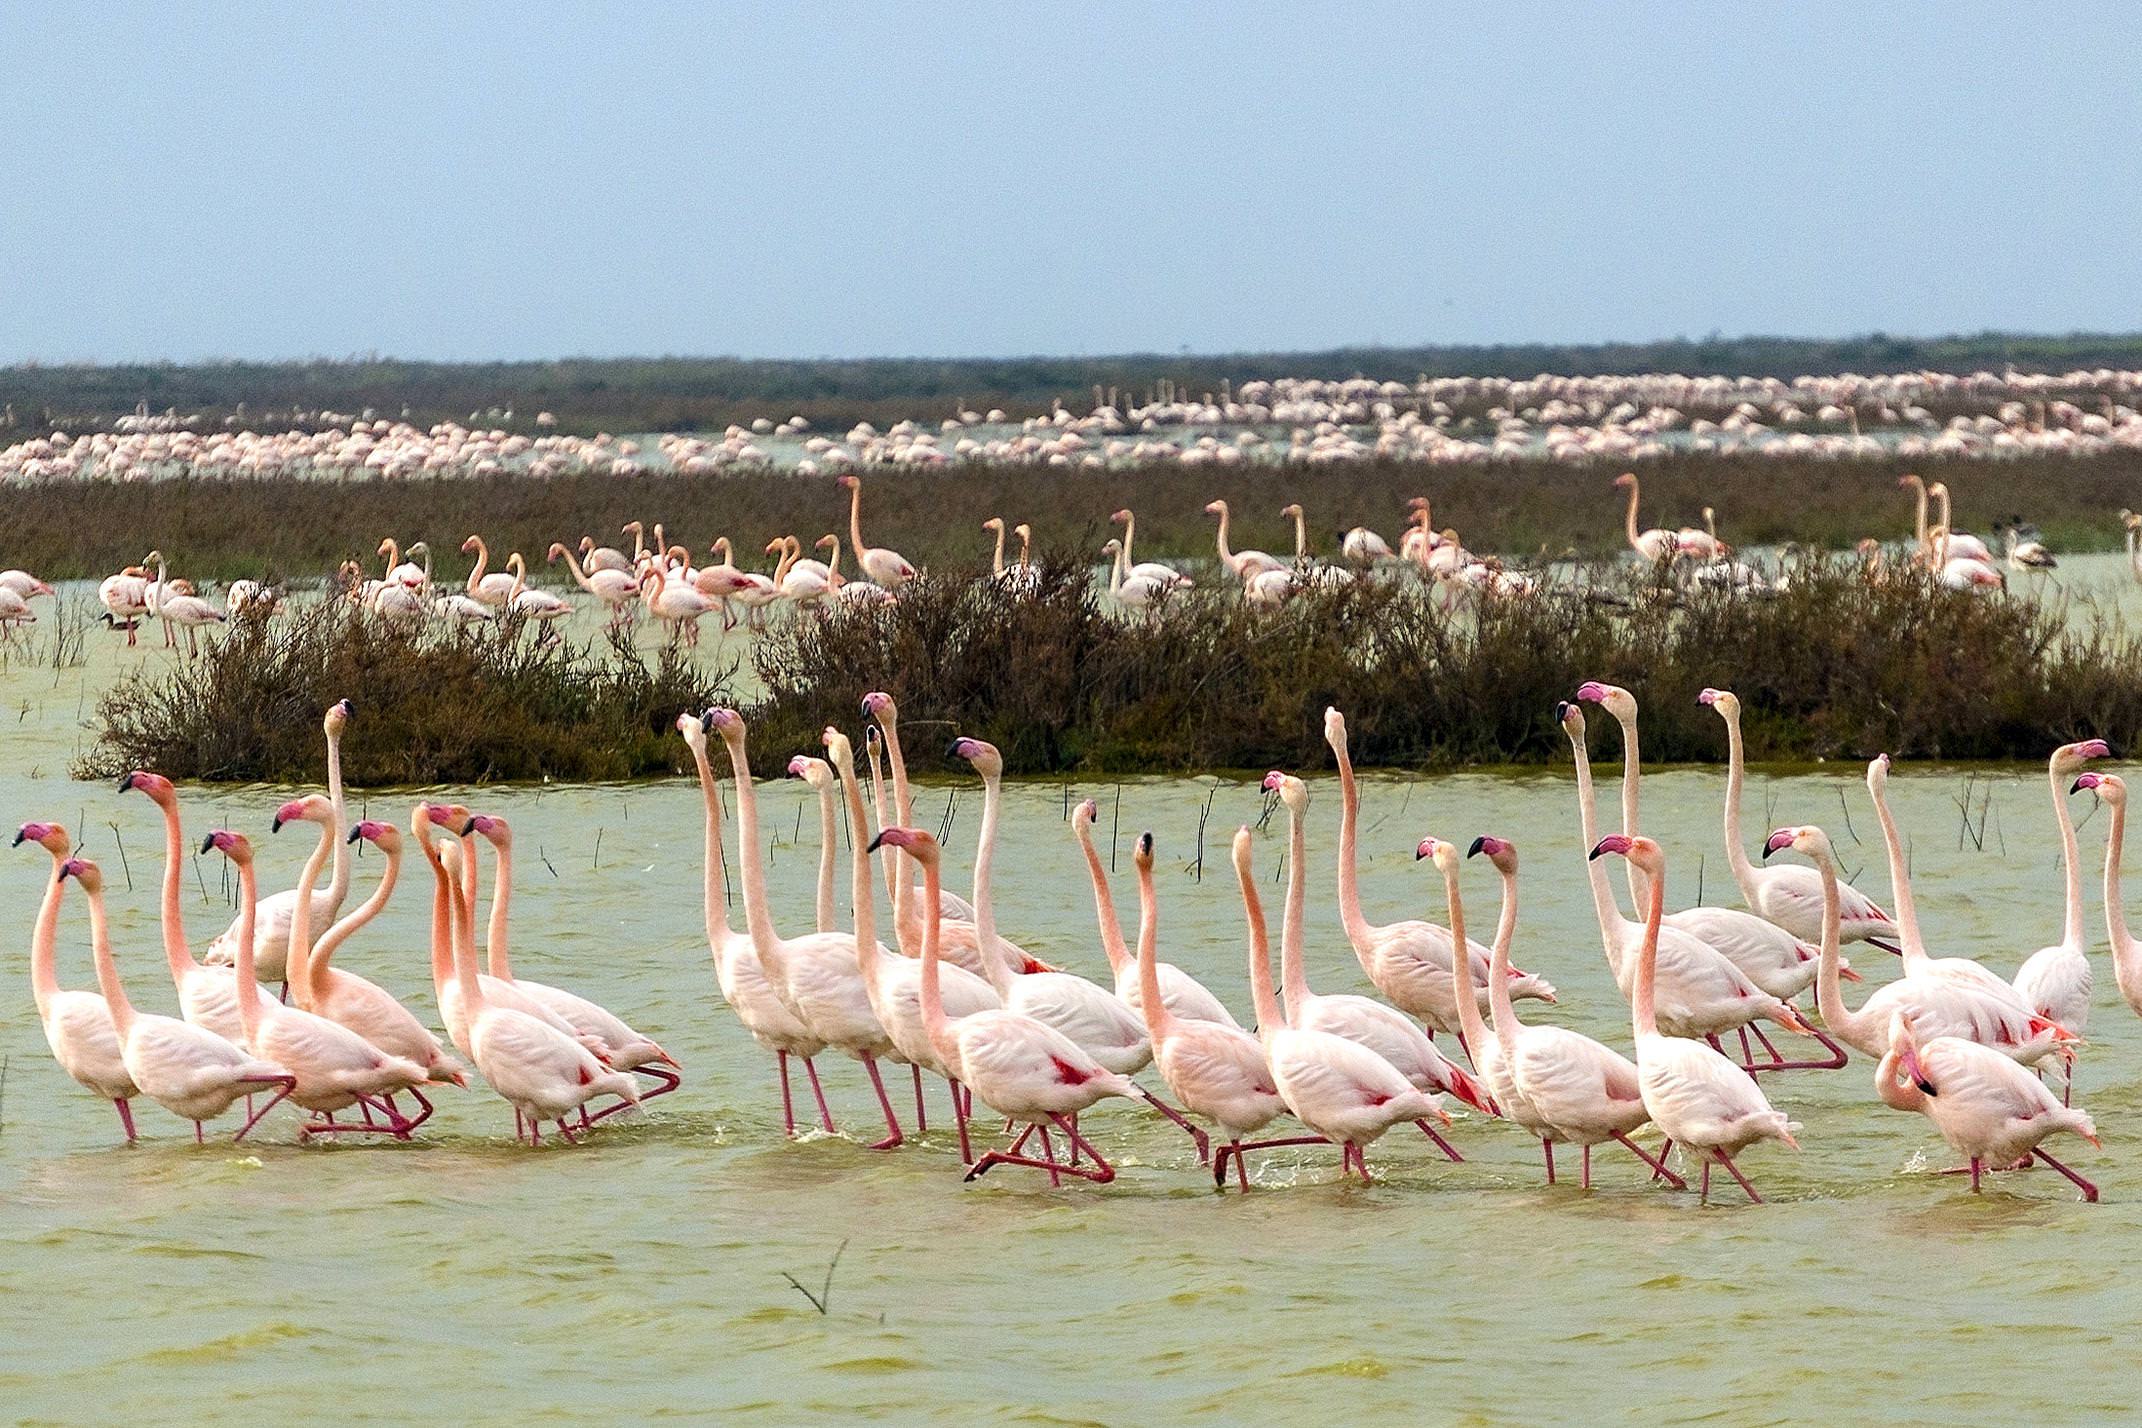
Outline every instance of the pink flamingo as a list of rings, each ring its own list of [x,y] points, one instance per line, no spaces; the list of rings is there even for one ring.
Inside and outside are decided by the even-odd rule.
[[[1097,803],[1089,798],[1073,809],[1072,827],[1088,869],[1102,949],[1110,963],[1117,996],[1142,1016],[1142,983],[1136,962],[1122,932],[1105,873],[1090,831],[1098,813]],[[1180,1019],[1209,1021],[1226,1026],[1240,1025],[1215,994],[1173,963],[1159,962],[1156,971],[1169,1012]]]
[[[914,579],[917,574],[916,568],[904,557],[891,549],[869,546],[864,542],[860,528],[861,483],[859,478],[851,474],[839,477],[839,484],[849,490],[851,497],[850,526],[850,543],[857,565],[869,581],[889,592]]]
[[[2059,746],[2048,759],[2048,773],[2061,845],[2064,886],[2063,936],[2059,942],[2036,951],[2022,965],[2012,983],[2019,997],[2038,1015],[2065,1026],[2079,1038],[2086,1032],[2093,984],[2085,927],[2081,861],[2074,824],[2065,800],[2074,791],[2069,782],[2089,760],[2110,756],[2109,745],[2095,739]],[[2063,1075],[2063,1102],[2072,1098],[2071,1067]]]
[[[285,889],[263,899],[257,911],[256,964],[262,978],[269,981],[286,981],[291,928],[297,892]],[[332,806],[331,839],[343,840],[348,826],[341,755],[342,736],[349,720],[355,715],[353,702],[345,697],[328,708],[321,723],[325,737],[328,798]],[[313,893],[310,906],[312,924],[324,927],[337,917],[347,897],[353,868],[346,842],[336,841],[329,887]],[[201,960],[209,965],[228,966],[234,962],[239,920],[235,918],[209,945]]]
[[[2116,775],[2089,772],[2078,777],[2073,788],[2093,790],[2096,797],[2112,809],[2103,876],[2103,892],[2109,944],[2113,959],[2116,985],[2129,1006],[2142,1016],[2142,945],[2129,933],[2120,883],[2127,798],[2126,782]]]
[[[129,1143],[138,1137],[129,1101],[139,1091],[126,1066],[121,1036],[107,995],[60,988],[57,970],[57,928],[65,872],[73,847],[64,827],[53,823],[32,822],[21,825],[13,845],[35,842],[52,857],[52,874],[33,926],[30,962],[33,996],[45,1037],[56,1062],[72,1079],[114,1105]]]

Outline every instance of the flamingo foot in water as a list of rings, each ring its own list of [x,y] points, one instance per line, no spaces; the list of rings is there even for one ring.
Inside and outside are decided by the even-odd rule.
[[[794,1114],[792,1091],[790,1082],[788,1062],[789,1053],[780,1050],[777,1054],[777,1065],[779,1074],[786,1135],[792,1140],[796,1134],[796,1124]]]
[[[1753,1186],[1738,1169],[1731,1157],[1721,1150],[1713,1148],[1704,1159],[1699,1203],[1707,1203],[1713,1162],[1723,1166],[1743,1190],[1751,1203],[1760,1204],[1764,1202]]]
[[[875,1150],[890,1150],[904,1143],[904,1136],[894,1113],[875,1058],[866,1056],[861,1058],[880,1103],[887,1127],[887,1135],[868,1147]]]
[[[130,1144],[138,1139],[136,1128],[129,1101],[123,1098],[114,1098],[114,1104],[123,1123],[126,1141]]]
[[[1546,1183],[1551,1186],[1557,1184],[1553,1141],[1542,1137],[1541,1143],[1545,1165]]]
[[[813,1057],[802,1057],[803,1061],[821,1117],[821,1123],[824,1130],[828,1135],[837,1133],[822,1087]]]
[[[2081,1189],[2083,1201],[2095,1204],[2099,1198],[2098,1188],[2093,1183],[2080,1175],[2072,1169],[2039,1148],[2034,1153],[2036,1159],[2041,1161]]]
[[[1247,1191],[1249,1186],[1244,1155],[1246,1151],[1304,1145],[1327,1145],[1331,1143],[1322,1136],[1309,1136],[1287,1137],[1245,1142],[1237,1140],[1221,1147],[1214,1160],[1214,1176],[1216,1187],[1224,1189],[1227,1161],[1230,1156],[1234,1158],[1238,1182],[1242,1190]]]
[[[985,1153],[965,1175],[966,1180],[973,1181],[999,1165],[1018,1165],[1050,1172],[1052,1183],[1060,1183],[1060,1176],[1071,1175],[1097,1183],[1108,1183],[1115,1178],[1115,1170],[1063,1115],[1051,1115],[1048,1119],[1083,1152],[1090,1165],[1072,1166],[1056,1161],[1052,1152],[1045,1151],[1046,1159],[1019,1154],[1029,1136],[1038,1132],[1045,1147],[1050,1145],[1045,1127],[1039,1122],[1032,1123],[1008,1151],[992,1151]]]

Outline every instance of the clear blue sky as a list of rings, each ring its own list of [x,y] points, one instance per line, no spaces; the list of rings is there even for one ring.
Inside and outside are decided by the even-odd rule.
[[[766,356],[1087,353],[1698,335],[2142,328],[2142,8],[1981,5],[1508,5],[904,4],[25,4],[0,8],[0,361],[387,354],[444,358],[676,353]]]

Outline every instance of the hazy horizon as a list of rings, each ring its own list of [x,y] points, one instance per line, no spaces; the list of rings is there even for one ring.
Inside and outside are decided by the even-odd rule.
[[[0,364],[345,358],[463,361],[728,354],[762,360],[1120,356],[1700,340],[1709,335],[2095,334],[2142,330],[2142,280],[2118,236],[2142,230],[2142,90],[2125,75],[2142,10],[2065,8],[2017,16],[1989,3],[1896,13],[1828,3],[1763,13],[1617,3],[1538,17],[1493,8],[1330,6],[1282,25],[1218,4],[976,13],[903,3],[798,15],[738,8],[382,4],[347,10],[205,4],[181,13],[130,0],[83,13],[16,7],[0,14],[0,45],[23,57],[0,96],[8,131],[0,253],[13,288],[0,311]]]

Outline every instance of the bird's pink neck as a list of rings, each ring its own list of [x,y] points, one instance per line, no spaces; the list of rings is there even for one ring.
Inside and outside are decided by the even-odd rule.
[[[401,856],[399,848],[383,849],[385,864],[380,885],[363,904],[329,928],[312,948],[308,965],[308,973],[315,997],[325,984],[333,953],[351,937],[377,917],[390,899],[398,881]]]
[[[1586,856],[1585,871],[1595,905],[1595,914],[1601,930],[1605,954],[1619,977],[1624,965],[1623,939],[1628,925],[1615,901],[1606,869],[1595,859],[1587,856],[1598,840],[1596,802],[1588,753],[1582,734],[1573,734],[1571,738],[1578,791],[1580,818],[1581,856]]]
[[[321,824],[319,840],[303,868],[296,890],[288,940],[286,978],[293,998],[301,1009],[312,1010],[318,983],[311,956],[311,897],[319,876],[332,852],[335,830],[331,824]]]
[[[1743,739],[1738,709],[1729,709],[1723,715],[1727,732],[1729,759],[1723,829],[1728,862],[1750,908],[1756,905],[1756,870],[1748,856],[1742,841],[1741,806],[1745,774]]]
[[[1650,888],[1643,934],[1631,994],[1634,1032],[1640,1037],[1656,1036],[1658,1032],[1655,1010],[1655,979],[1658,944],[1663,916],[1663,880],[1649,878]]]
[[[1453,986],[1459,1021],[1469,1047],[1482,1047],[1490,1033],[1480,1013],[1476,992],[1471,980],[1469,959],[1466,948],[1463,910],[1457,870],[1453,867],[1441,869],[1453,946]]]
[[[1248,969],[1259,1036],[1266,1041],[1288,1024],[1274,988],[1270,961],[1268,928],[1261,902],[1255,890],[1252,873],[1245,856],[1237,865],[1238,881],[1243,901],[1247,928]]]
[[[701,785],[705,809],[704,850],[704,914],[710,949],[717,953],[730,934],[722,837],[723,812],[721,808],[717,784],[702,740],[690,745]]]
[[[1093,890],[1097,922],[1102,948],[1114,974],[1119,975],[1129,964],[1131,953],[1122,933],[1109,885],[1088,825],[1075,820],[1074,830],[1086,861]]]
[[[31,949],[31,976],[35,1003],[41,1020],[47,1016],[50,1003],[60,990],[56,966],[57,944],[57,925],[64,889],[60,871],[66,860],[63,855],[53,854],[51,875],[34,922]]]
[[[1283,910],[1281,938],[1282,988],[1287,1021],[1291,1026],[1301,1016],[1311,995],[1303,962],[1303,922],[1305,911],[1305,829],[1301,812],[1289,807],[1289,828],[1288,881]]]
[[[99,989],[110,1009],[115,1028],[122,1040],[127,1036],[136,1016],[124,988],[111,948],[105,906],[101,889],[87,891],[92,941],[92,952]]]
[[[1917,923],[1915,901],[1911,891],[1909,873],[1897,827],[1888,805],[1884,782],[1870,778],[1868,785],[1882,831],[1891,880],[1901,960],[1907,975],[1924,967],[1929,959]]]
[[[1359,793],[1347,738],[1343,735],[1331,741],[1340,782],[1341,810],[1338,855],[1338,898],[1341,921],[1348,938],[1365,967],[1368,950],[1378,930],[1367,922],[1361,906],[1358,879],[1358,833]]]
[[[2125,803],[2117,803],[2112,806],[2103,882],[2103,888],[2109,941],[2115,958],[2116,969],[2125,973],[2119,980],[2126,986],[2142,987],[2142,951],[2130,934],[2122,899],[2121,865],[2124,839]]]
[[[1825,850],[1811,854],[1820,878],[1823,900],[1823,916],[1817,979],[1817,1004],[1825,1024],[1841,1035],[1857,1039],[1863,1032],[1860,1015],[1846,1008],[1841,989],[1841,897],[1833,859]]]
[[[1140,995],[1144,1020],[1150,1036],[1156,1042],[1179,1029],[1174,1016],[1163,1000],[1157,969],[1157,901],[1150,861],[1140,858],[1138,870],[1140,901],[1140,927],[1137,953]]]
[[[165,826],[166,860],[161,889],[161,916],[163,941],[168,964],[176,981],[182,986],[188,974],[199,969],[199,964],[191,953],[185,933],[181,908],[180,885],[180,866],[185,850],[175,797],[159,803]]]
[[[1517,878],[1515,870],[1499,870],[1503,885],[1503,897],[1494,944],[1491,950],[1489,981],[1490,1006],[1495,1034],[1505,1046],[1514,1045],[1520,1027],[1510,992],[1510,955],[1517,918]],[[1461,965],[1467,961],[1462,944],[1454,941],[1455,961]],[[1469,988],[1461,982],[1458,989],[1461,1002],[1467,1001]]]
[[[2082,875],[2076,830],[2067,804],[2067,793],[2057,766],[2049,763],[2049,778],[2062,850],[2062,862],[2064,877],[2064,920],[2062,946],[2081,952],[2085,944]]]
[[[785,950],[774,927],[766,900],[760,844],[755,789],[749,767],[745,733],[739,729],[734,739],[724,738],[737,782],[740,854],[747,926],[756,951],[768,975],[779,985],[786,985]]]
[[[250,858],[238,863],[241,906],[237,947],[235,957],[238,1009],[242,1032],[249,1046],[256,1041],[261,1020],[260,995],[257,977],[255,936],[256,930],[257,895],[255,872]]]
[[[977,950],[987,977],[1001,997],[1008,995],[1010,973],[997,947],[993,903],[993,862],[1001,804],[1001,775],[986,772],[983,776],[984,798],[972,884]]]

